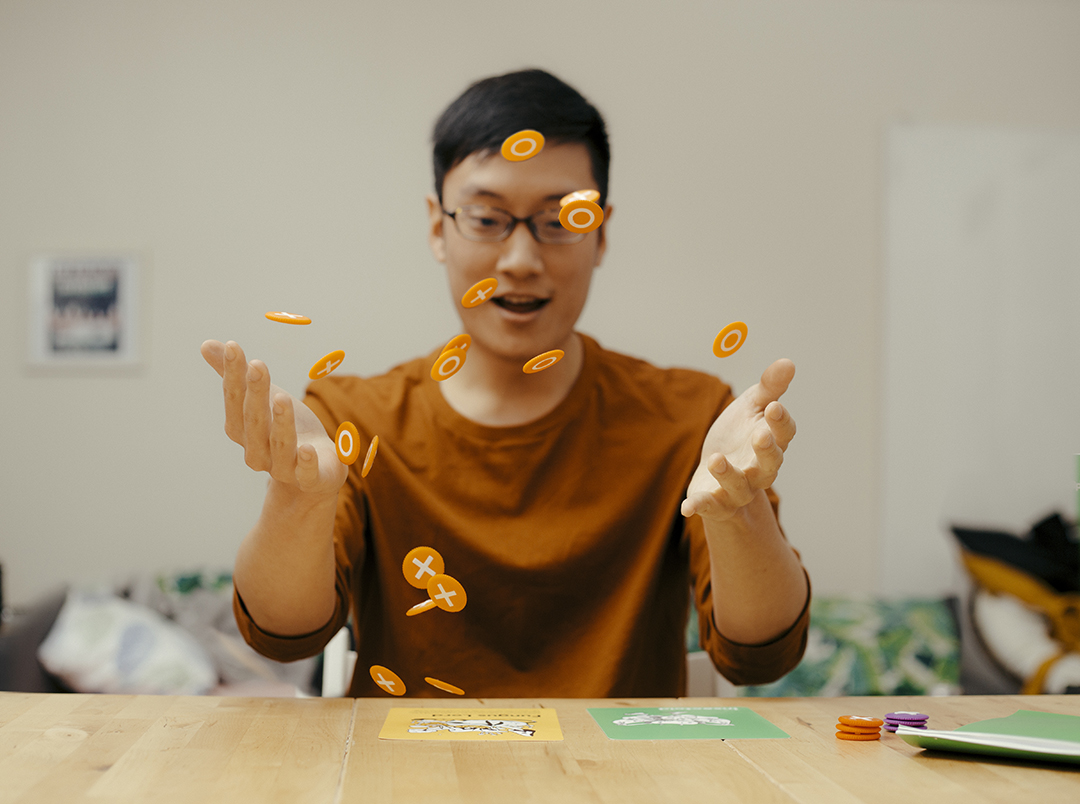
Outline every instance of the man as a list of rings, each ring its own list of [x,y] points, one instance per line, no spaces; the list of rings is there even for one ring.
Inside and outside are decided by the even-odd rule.
[[[764,682],[789,671],[802,655],[808,619],[809,585],[798,558],[779,528],[771,486],[796,427],[779,400],[795,373],[790,361],[778,360],[738,399],[718,379],[690,370],[664,370],[611,351],[573,330],[607,246],[605,226],[580,236],[557,224],[558,200],[574,190],[595,189],[608,221],[607,189],[609,150],[603,119],[579,93],[549,74],[533,69],[475,83],[442,114],[434,134],[436,193],[428,198],[430,248],[444,266],[469,345],[463,369],[441,383],[428,374],[438,350],[371,379],[335,375],[311,384],[303,405],[271,385],[266,364],[246,359],[238,344],[207,341],[202,354],[224,378],[227,435],[244,446],[247,465],[272,476],[261,516],[239,549],[234,576],[238,622],[251,645],[284,661],[316,654],[352,614],[359,657],[350,695],[384,694],[367,671],[374,664],[394,670],[411,695],[438,695],[423,679],[433,677],[481,697],[675,696],[686,691],[683,635],[692,584],[703,644],[720,670],[735,683]],[[428,597],[403,578],[402,563],[410,548],[434,547],[467,593],[467,607],[457,614],[433,609],[408,618],[405,612]],[[344,420],[357,426],[362,444],[379,435],[379,454],[367,478],[338,461],[330,436]],[[542,152],[527,161],[509,162],[498,154],[503,139],[522,129],[538,129],[548,140]],[[499,280],[493,299],[470,309],[457,302],[473,284],[489,276]],[[566,353],[561,361],[536,375],[522,372],[527,360],[555,348]]]

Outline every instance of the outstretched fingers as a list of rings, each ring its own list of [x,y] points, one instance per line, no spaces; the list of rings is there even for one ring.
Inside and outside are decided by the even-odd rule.
[[[751,438],[751,445],[755,456],[753,464],[746,469],[746,475],[750,484],[755,490],[767,488],[773,484],[783,462],[784,453],[770,429],[764,425],[760,425]]]
[[[270,381],[269,372],[263,361],[253,360],[248,365],[246,378],[247,390],[243,404],[243,411],[245,435],[245,460],[249,467],[257,471],[268,471],[271,467],[270,444]]]
[[[684,501],[681,510],[684,516],[691,516],[695,514],[721,519],[729,518],[740,508],[750,502],[755,492],[746,474],[735,466],[720,453],[715,453],[708,459],[707,466],[709,473],[718,485],[711,490],[691,492]]]
[[[247,361],[243,351],[236,342],[230,341],[223,346],[224,369],[223,374],[223,384],[225,408],[225,431],[230,439],[243,446],[245,442],[244,407],[247,390]]]
[[[764,420],[780,448],[785,451],[795,436],[796,428],[794,420],[787,409],[779,401],[773,401],[767,406],[764,412]]]
[[[297,437],[292,399],[287,393],[279,393],[274,396],[272,403],[272,418],[269,434],[269,454],[271,463],[270,474],[274,479],[288,483],[295,482],[297,474]]]
[[[220,376],[224,377],[224,344],[215,340],[207,340],[200,346],[200,352],[204,359]]]

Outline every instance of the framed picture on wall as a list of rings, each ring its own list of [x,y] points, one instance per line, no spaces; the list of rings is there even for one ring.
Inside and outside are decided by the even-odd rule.
[[[33,260],[30,267],[28,361],[31,366],[84,367],[117,367],[137,365],[139,361],[138,292],[139,267],[134,257],[122,255],[87,254],[83,255],[42,255]]]

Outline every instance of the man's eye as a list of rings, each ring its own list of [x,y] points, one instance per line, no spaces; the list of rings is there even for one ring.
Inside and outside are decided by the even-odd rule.
[[[501,222],[497,218],[479,215],[471,215],[466,219],[470,225],[480,228],[494,228],[499,226]]]

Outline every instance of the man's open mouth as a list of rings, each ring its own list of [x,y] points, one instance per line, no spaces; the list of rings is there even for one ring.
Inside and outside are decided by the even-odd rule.
[[[508,311],[518,313],[527,313],[539,310],[551,300],[545,298],[527,297],[501,296],[503,297],[496,297],[492,300],[494,304]]]

